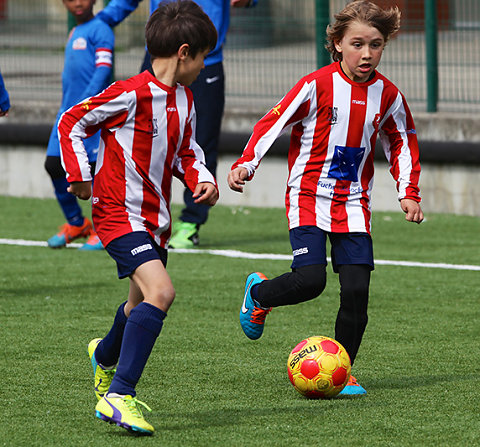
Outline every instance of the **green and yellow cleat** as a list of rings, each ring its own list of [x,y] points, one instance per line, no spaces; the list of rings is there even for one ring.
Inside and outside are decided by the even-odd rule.
[[[140,405],[149,411],[152,411],[146,404],[129,395],[125,396],[119,396],[112,393],[110,397],[107,393],[96,405],[96,417],[104,421],[115,424],[126,429],[131,432],[136,434],[151,435],[154,433],[154,427],[145,420],[141,410]]]
[[[88,345],[87,350],[93,368],[94,376],[94,391],[96,396],[99,401],[108,390],[111,383],[116,370],[114,369],[107,369],[103,368],[100,364],[98,364],[95,358],[95,351],[99,342],[103,339],[97,338],[90,341]]]

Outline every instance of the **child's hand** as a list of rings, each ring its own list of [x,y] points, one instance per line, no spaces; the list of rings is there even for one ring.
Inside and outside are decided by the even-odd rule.
[[[405,218],[407,221],[414,222],[419,224],[423,221],[424,217],[423,212],[421,209],[420,204],[413,200],[409,199],[402,199],[400,202],[402,210],[407,214]]]
[[[219,196],[218,191],[215,185],[209,182],[202,182],[198,183],[192,196],[195,200],[194,199],[194,203],[200,203],[212,206],[217,202]]]
[[[227,180],[230,188],[234,191],[243,192],[243,185],[245,185],[245,180],[248,176],[248,172],[246,168],[242,167],[238,167],[229,172]]]
[[[91,197],[92,191],[91,181],[86,181],[82,182],[72,182],[70,186],[66,190],[75,196],[83,200],[87,200]]]

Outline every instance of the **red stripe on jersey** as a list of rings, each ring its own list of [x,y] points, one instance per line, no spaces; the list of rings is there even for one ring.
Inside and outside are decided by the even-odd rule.
[[[152,96],[149,84],[147,83],[138,88],[135,92],[137,96],[135,119],[135,132],[133,136],[132,157],[136,166],[136,170],[141,177],[143,182],[143,197],[141,209],[141,214],[145,221],[144,223],[147,229],[152,232],[158,228],[158,213],[160,201],[153,184],[150,179],[150,173],[152,153],[152,140],[157,124],[152,111]],[[149,134],[149,138],[144,137]]]
[[[300,191],[298,199],[299,215],[299,225],[317,225],[316,213],[317,191],[318,183],[327,154],[323,147],[322,142],[328,141],[328,135],[330,130],[329,126],[324,126],[328,119],[328,107],[317,108],[316,119],[313,140],[313,146],[310,152],[310,157],[305,167],[300,186]],[[315,80],[316,86],[316,98],[317,104],[332,104],[333,98],[332,92],[333,88],[324,89],[325,78]],[[332,76],[327,79],[333,84]]]
[[[364,126],[365,122],[367,103],[367,97],[368,87],[353,85],[351,89],[349,122],[346,143],[346,147],[361,147]],[[331,219],[332,231],[337,232],[349,232],[348,219],[347,211],[345,206],[349,196],[351,181],[345,180],[337,180],[331,205]]]

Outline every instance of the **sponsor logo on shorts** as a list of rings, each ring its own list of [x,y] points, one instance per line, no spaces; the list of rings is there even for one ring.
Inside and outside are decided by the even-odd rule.
[[[303,247],[298,249],[297,249],[293,251],[293,255],[294,257],[297,256],[304,254],[306,254],[310,251],[308,251],[308,247]]]
[[[154,249],[153,248],[152,245],[149,243],[142,245],[135,248],[131,250],[131,254],[134,256],[145,251]]]

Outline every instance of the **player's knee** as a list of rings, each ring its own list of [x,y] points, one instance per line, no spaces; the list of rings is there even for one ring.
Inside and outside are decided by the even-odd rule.
[[[54,156],[47,156],[45,160],[44,166],[47,172],[50,176],[52,179],[56,179],[61,178],[66,176],[65,170],[62,168],[60,157]]]
[[[164,287],[160,288],[157,288],[149,294],[149,298],[145,298],[145,301],[165,311],[166,312],[172,304],[175,298],[176,293],[174,287]]]

